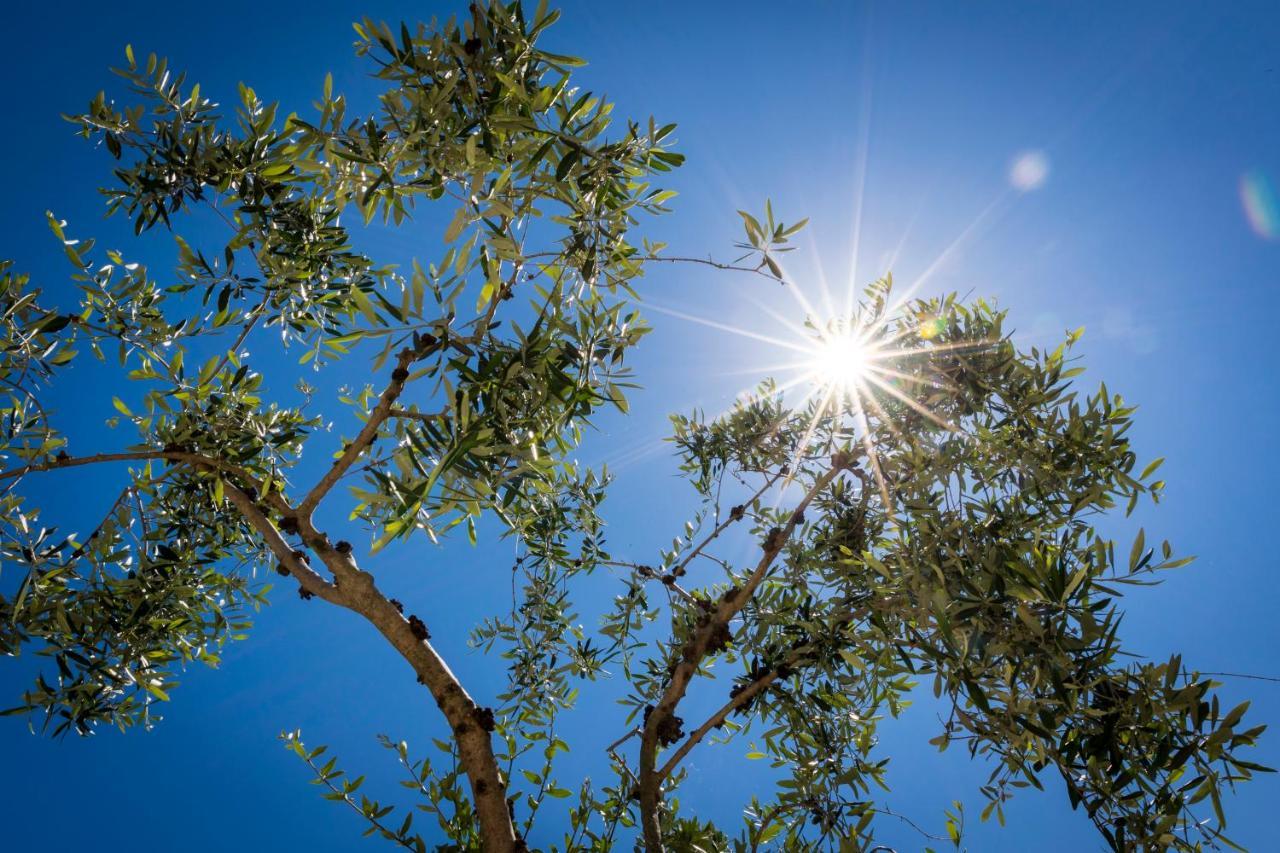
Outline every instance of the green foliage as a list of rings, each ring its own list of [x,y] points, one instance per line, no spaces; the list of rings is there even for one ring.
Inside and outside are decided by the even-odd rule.
[[[1167,542],[1156,558],[1141,532],[1123,562],[1089,519],[1159,492],[1163,484],[1135,471],[1136,457],[1126,437],[1133,410],[1105,389],[1084,397],[1068,382],[1069,341],[1053,352],[1017,352],[1003,331],[1003,315],[981,302],[963,307],[952,298],[914,301],[887,318],[888,281],[872,286],[854,326],[875,331],[872,343],[887,342],[883,358],[896,394],[873,391],[834,407],[816,403],[794,410],[769,386],[719,420],[677,417],[675,439],[693,483],[717,519],[726,478],[748,481],[785,476],[798,491],[817,490],[814,516],[805,520],[742,613],[742,624],[721,653],[744,668],[728,699],[764,681],[769,686],[733,712],[749,716],[737,731],[763,728],[752,741],[786,773],[773,804],[745,838],[785,824],[788,845],[855,836],[871,843],[874,787],[883,787],[886,760],[873,758],[876,728],[884,712],[896,717],[916,682],[926,678],[953,709],[935,743],[941,749],[957,741],[994,762],[982,818],[1000,816],[1015,789],[1041,786],[1045,771],[1062,776],[1072,797],[1115,849],[1191,848],[1222,841],[1221,789],[1262,768],[1237,756],[1263,729],[1240,727],[1244,706],[1226,713],[1210,695],[1211,682],[1187,675],[1180,663],[1123,665],[1116,600],[1125,588],[1187,561],[1173,559]],[[691,632],[677,632],[667,655],[652,659],[636,681],[633,705],[656,705]],[[765,542],[787,521],[787,512],[757,495],[734,509]],[[658,573],[681,572],[682,552],[664,553]],[[1192,812],[1206,798],[1214,808],[1207,822]],[[848,471],[825,487],[820,480],[835,465]],[[701,599],[694,589],[688,624],[694,624]],[[728,590],[745,576],[726,567]]]
[[[295,733],[283,736],[331,798],[357,811],[373,833],[406,848],[521,850],[524,838],[564,829],[556,849],[609,850],[638,838],[651,850],[849,849],[873,843],[889,759],[877,753],[878,729],[926,685],[951,709],[934,746],[960,744],[992,766],[980,819],[1002,819],[1011,794],[1055,774],[1113,850],[1193,849],[1225,843],[1221,791],[1263,769],[1238,756],[1263,730],[1220,706],[1210,683],[1170,661],[1128,664],[1118,636],[1120,594],[1182,564],[1169,545],[1118,547],[1098,532],[1099,516],[1160,495],[1155,462],[1140,470],[1127,436],[1134,410],[1109,391],[1081,392],[1069,352],[1079,333],[1051,352],[1017,350],[993,306],[945,297],[894,304],[888,279],[870,287],[856,314],[823,327],[857,329],[885,380],[791,399],[769,382],[722,417],[675,416],[673,442],[698,505],[684,531],[649,559],[610,553],[600,513],[610,477],[568,461],[592,415],[605,405],[626,412],[627,354],[648,330],[634,308],[634,282],[663,247],[628,236],[643,214],[661,213],[672,195],[649,182],[682,162],[669,148],[673,125],[614,121],[611,104],[572,85],[573,58],[545,52],[537,40],[559,14],[492,1],[458,21],[392,28],[366,19],[356,25],[357,47],[383,86],[374,112],[354,117],[328,78],[312,113],[286,113],[245,86],[226,111],[156,57],[126,56],[127,106],[100,94],[72,122],[115,160],[106,205],[143,232],[172,231],[178,276],[166,285],[116,251],[99,252],[50,215],[78,288],[78,303],[62,310],[0,262],[1,555],[9,584],[0,598],[0,652],[32,651],[53,661],[15,711],[40,711],[56,733],[151,722],[185,663],[216,663],[220,643],[240,635],[267,591],[255,572],[270,565],[312,597],[355,611],[383,634],[431,692],[450,727],[434,762],[385,737],[417,802],[402,820]],[[438,543],[459,526],[473,543],[484,515],[516,543],[512,599],[501,596],[470,638],[506,670],[503,687],[471,686],[495,705],[474,701],[430,645],[429,614],[406,614],[355,561],[356,547],[315,527],[314,510],[343,501],[350,519],[369,532],[368,556],[397,543]],[[707,740],[731,744],[774,769],[776,789],[751,800],[739,831],[680,813],[681,761]],[[137,441],[119,450],[74,455],[45,402],[79,352],[122,371],[109,423],[132,425]],[[122,489],[87,537],[46,528],[24,485],[59,468],[126,462]],[[625,691],[607,782],[563,779],[558,759],[577,745],[559,715],[619,672]],[[401,270],[363,254],[342,216],[394,229],[430,203],[444,209],[441,254]],[[282,352],[303,371],[345,359],[368,367],[371,383],[338,396],[351,431],[335,449],[312,402],[330,390],[284,376]],[[742,212],[746,255],[731,264],[682,259],[785,281],[779,258],[804,222],[786,226],[767,204],[762,218]],[[607,569],[620,584],[598,625],[582,626],[580,591]],[[227,227],[208,246],[178,231],[199,210]],[[944,817],[942,842],[960,844],[966,818],[959,802]],[[702,721],[679,705],[692,691],[719,709]],[[758,545],[746,560],[720,557],[722,541]]]
[[[661,211],[666,195],[642,180],[681,161],[661,145],[673,128],[632,124],[609,142],[610,105],[570,86],[568,69],[578,62],[539,50],[534,42],[556,13],[526,21],[520,9],[495,4],[468,22],[394,36],[383,24],[358,23],[358,52],[371,58],[387,88],[376,114],[352,119],[328,80],[315,117],[286,114],[245,86],[231,116],[154,56],[119,70],[138,103],[121,107],[101,93],[74,122],[86,138],[101,140],[118,163],[107,209],[131,218],[138,234],[159,225],[176,229],[180,216],[197,208],[212,209],[229,227],[225,245],[212,253],[177,235],[178,279],[167,287],[113,250],[103,258],[50,215],[83,294],[70,314],[49,309],[7,262],[3,266],[6,457],[39,468],[61,466],[66,446],[39,403],[41,388],[85,346],[104,361],[110,347],[138,391],[116,400],[111,422],[131,421],[140,435],[128,454],[189,453],[214,463],[143,467],[88,542],[52,541],[13,489],[3,498],[14,531],[5,553],[31,568],[14,604],[6,601],[7,653],[37,639],[54,645],[87,698],[68,705],[77,726],[136,720],[132,703],[116,698],[134,655],[148,661],[142,684],[161,697],[160,676],[175,660],[213,659],[203,635],[223,636],[229,608],[250,595],[244,578],[214,573],[215,563],[261,559],[256,543],[245,553],[247,524],[223,497],[211,467],[225,466],[258,501],[283,491],[318,421],[301,407],[264,397],[264,379],[241,345],[262,328],[312,366],[369,350],[375,369],[403,346],[424,348],[411,380],[425,389],[384,428],[384,447],[365,460],[355,513],[382,532],[376,545],[423,530],[432,538],[488,509],[518,530],[537,522],[537,506],[574,478],[559,468],[591,411],[603,403],[624,406],[622,355],[647,330],[622,297],[642,268],[625,236],[637,213]],[[340,216],[348,206],[399,225],[422,198],[454,206],[443,257],[402,276],[355,250]],[[135,634],[139,600],[157,614],[168,595],[190,596],[188,622],[149,622],[147,639]],[[497,308],[519,294],[531,304],[530,320],[498,331]],[[64,699],[44,681],[27,703],[53,712]],[[75,651],[82,623],[103,627],[100,649]],[[157,565],[169,576],[162,591],[136,578]],[[368,389],[345,400],[361,414],[376,396]],[[432,398],[443,404],[437,412],[421,411]],[[230,347],[215,336],[233,333]]]

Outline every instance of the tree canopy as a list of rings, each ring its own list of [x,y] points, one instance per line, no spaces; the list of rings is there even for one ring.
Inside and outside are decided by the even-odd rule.
[[[556,849],[857,849],[873,847],[887,762],[876,735],[923,688],[951,708],[932,745],[981,756],[991,767],[982,819],[1001,819],[1012,793],[1056,777],[1112,850],[1193,849],[1226,844],[1222,791],[1264,769],[1239,754],[1261,734],[1180,659],[1131,663],[1119,639],[1120,595],[1183,563],[1166,542],[1113,543],[1097,529],[1101,515],[1159,498],[1163,484],[1127,438],[1134,410],[1109,389],[1082,390],[1070,348],[1019,350],[994,305],[955,297],[896,298],[889,276],[872,283],[850,316],[808,318],[814,345],[856,345],[860,376],[817,376],[809,389],[763,383],[726,414],[673,416],[672,443],[692,490],[690,522],[651,554],[616,553],[607,541],[602,506],[610,475],[573,462],[573,451],[601,407],[627,408],[627,355],[648,330],[636,304],[641,275],[658,263],[704,264],[789,286],[779,257],[801,226],[743,212],[742,258],[676,257],[634,233],[675,195],[655,183],[684,159],[672,149],[674,125],[616,119],[611,103],[573,85],[575,60],[538,44],[558,13],[494,1],[446,22],[391,27],[368,19],[356,24],[357,48],[384,87],[375,111],[356,116],[329,79],[312,112],[288,112],[244,86],[232,106],[219,105],[160,58],[125,55],[126,101],[99,94],[72,122],[114,162],[105,203],[139,233],[168,230],[177,244],[174,272],[158,275],[49,214],[70,263],[77,301],[56,302],[7,262],[0,264],[0,315],[3,319],[0,650],[49,662],[16,709],[52,735],[152,725],[182,666],[212,662],[267,601],[271,570],[303,597],[358,614],[406,661],[449,727],[442,761],[383,740],[409,774],[419,809],[396,814],[295,732],[284,737],[334,798],[359,812],[371,832],[409,849],[525,850],[536,835]],[[492,680],[463,685],[431,642],[432,612],[410,613],[375,578],[384,548],[462,548],[487,517],[518,547],[515,600],[501,589],[471,643],[491,655]],[[682,763],[693,750],[747,739],[776,772],[734,827],[717,825],[679,808]],[[83,359],[117,368],[114,446],[70,447],[48,394]],[[555,718],[607,679],[627,685],[613,743],[595,780],[558,777],[557,757],[575,746]],[[36,506],[28,485],[58,469],[116,464],[121,481],[98,525],[81,533],[60,531],[57,506]],[[343,219],[391,229],[443,208],[443,251],[403,269],[365,254]],[[609,569],[619,584],[599,625],[577,627],[582,581]],[[369,383],[332,406],[322,366],[366,365]],[[316,510],[337,505],[366,540],[356,544],[319,521]],[[747,563],[722,558],[715,545],[733,539],[757,544]],[[719,710],[695,718],[684,701],[696,693]]]

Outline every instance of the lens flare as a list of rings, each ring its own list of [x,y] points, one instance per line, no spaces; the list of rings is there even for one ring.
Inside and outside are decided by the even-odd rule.
[[[1259,236],[1268,240],[1280,240],[1280,205],[1275,188],[1264,173],[1252,170],[1241,177],[1239,185],[1239,192],[1246,217],[1253,231]]]
[[[918,318],[920,337],[926,341],[934,339],[946,331],[947,325],[945,320],[940,317],[923,315]]]
[[[1040,188],[1047,180],[1050,170],[1050,165],[1047,155],[1041,151],[1028,151],[1022,153],[1014,160],[1009,169],[1008,178],[1011,185],[1016,189],[1022,192],[1027,192]]]

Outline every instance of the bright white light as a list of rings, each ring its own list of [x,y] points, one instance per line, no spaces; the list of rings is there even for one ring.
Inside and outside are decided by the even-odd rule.
[[[1050,165],[1047,155],[1041,151],[1028,151],[1020,154],[1010,166],[1008,178],[1011,185],[1019,191],[1026,192],[1040,188],[1046,182],[1050,169]]]
[[[831,337],[824,340],[820,344],[815,358],[814,371],[820,380],[828,385],[848,390],[855,388],[866,374],[868,363],[868,356],[864,344],[857,337],[845,334]]]

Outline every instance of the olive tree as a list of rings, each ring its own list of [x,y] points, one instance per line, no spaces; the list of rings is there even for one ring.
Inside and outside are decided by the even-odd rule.
[[[328,79],[313,112],[285,114],[243,85],[234,107],[222,108],[156,57],[125,56],[126,103],[99,94],[72,122],[115,161],[106,206],[142,232],[170,230],[177,244],[174,274],[160,277],[50,215],[79,293],[75,304],[56,305],[8,263],[0,265],[3,412],[1,649],[50,661],[16,707],[53,734],[152,724],[178,670],[195,660],[210,663],[266,600],[265,568],[292,580],[300,596],[357,613],[403,658],[447,722],[446,761],[435,763],[384,737],[435,824],[426,836],[297,736],[283,736],[335,798],[357,810],[372,832],[406,848],[521,850],[535,834],[557,849],[607,849],[637,841],[649,850],[859,847],[871,843],[887,759],[878,755],[876,731],[920,683],[951,708],[934,746],[959,745],[992,764],[983,816],[1001,818],[1010,794],[1054,774],[1113,849],[1190,849],[1224,842],[1221,790],[1261,769],[1235,754],[1258,736],[1178,659],[1125,665],[1117,634],[1119,593],[1185,561],[1139,537],[1122,553],[1096,530],[1098,514],[1160,495],[1152,464],[1140,472],[1126,434],[1133,411],[1108,390],[1077,391],[1069,349],[1018,351],[993,306],[947,297],[894,301],[888,279],[873,284],[851,317],[813,318],[814,341],[853,340],[864,352],[866,380],[825,382],[807,393],[766,383],[721,417],[676,416],[673,441],[694,494],[691,519],[669,548],[649,555],[610,553],[600,512],[609,476],[569,461],[594,411],[626,407],[626,355],[648,330],[635,309],[637,279],[655,262],[702,263],[786,283],[777,257],[798,226],[743,214],[745,256],[729,263],[671,256],[631,232],[673,196],[651,182],[683,160],[669,148],[673,125],[613,120],[611,104],[572,85],[573,58],[544,51],[537,40],[558,14],[493,1],[443,24],[391,27],[365,19],[354,28],[382,92],[371,114],[354,116]],[[431,642],[432,612],[410,613],[374,579],[380,554],[391,547],[441,548],[488,516],[517,544],[518,602],[475,627],[472,644],[493,655],[493,680],[464,686]],[[691,751],[748,735],[781,776],[746,807],[742,827],[718,826],[681,812],[676,796]],[[49,397],[71,365],[90,356],[120,369],[113,422],[138,434],[116,447],[71,448]],[[556,781],[557,756],[570,748],[553,723],[582,690],[623,682],[626,697],[601,771],[613,781]],[[99,523],[86,533],[59,533],[28,487],[48,471],[114,464],[121,483]],[[342,220],[358,214],[369,227],[400,227],[429,202],[445,209],[442,254],[403,271],[360,250]],[[323,372],[290,388],[289,363],[313,368],[345,360],[367,364],[372,382],[324,411],[346,437],[337,443],[322,427]],[[575,626],[578,582],[607,567],[621,586],[597,627]],[[316,511],[337,507],[369,536],[359,547],[325,528]],[[745,565],[717,556],[728,540],[758,545]],[[186,230],[204,216],[221,222],[222,239]],[[694,693],[718,711],[685,720]]]

